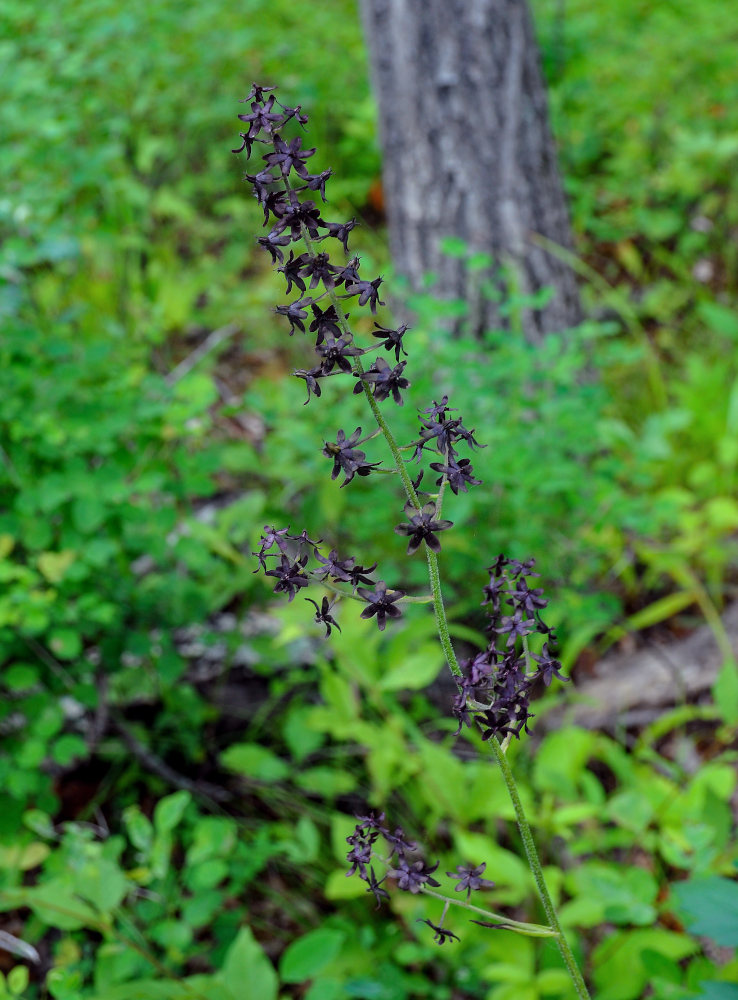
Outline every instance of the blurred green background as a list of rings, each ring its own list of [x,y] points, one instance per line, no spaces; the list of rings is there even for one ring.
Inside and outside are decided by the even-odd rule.
[[[309,354],[272,311],[284,290],[254,243],[262,220],[234,156],[240,104],[253,81],[279,84],[282,99],[308,111],[317,170],[331,166],[330,219],[359,218],[352,245],[368,274],[391,276],[381,213],[380,161],[359,14],[354,3],[61,0],[53,5],[6,0],[0,34],[3,99],[0,109],[0,575],[0,928],[37,948],[38,965],[0,951],[0,994],[60,1000],[207,996],[211,1000],[406,998],[517,1000],[570,996],[554,947],[459,922],[461,941],[439,952],[415,919],[439,916],[421,900],[393,897],[390,915],[376,914],[341,865],[354,810],[379,806],[442,857],[442,869],[484,860],[497,886],[489,904],[527,920],[539,917],[502,784],[472,737],[453,741],[451,719],[423,692],[443,667],[429,617],[419,608],[386,635],[342,612],[342,632],[325,645],[302,600],[275,607],[251,556],[264,523],[288,524],[380,568],[392,586],[424,587],[422,559],[407,562],[380,476],[337,489],[321,441],[370,420],[361,400],[332,391],[303,409],[304,386],[288,376]],[[535,348],[491,331],[483,343],[444,337],[431,293],[413,297],[409,405],[391,414],[398,438],[414,435],[415,409],[446,392],[486,447],[473,462],[483,485],[447,505],[457,529],[444,540],[442,571],[456,637],[474,646],[485,567],[498,552],[537,559],[567,668],[579,669],[619,640],[645,629],[678,635],[707,619],[716,631],[736,584],[738,377],[737,32],[726,23],[724,2],[538,0],[533,4],[572,221],[588,322]],[[691,706],[675,691],[673,710],[643,731],[605,735],[569,727],[511,750],[566,923],[599,998],[736,997],[736,926],[714,915],[736,912],[734,799],[738,686],[729,662],[711,702]]]

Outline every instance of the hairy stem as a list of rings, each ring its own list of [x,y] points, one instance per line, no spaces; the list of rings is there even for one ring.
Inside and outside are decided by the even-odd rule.
[[[561,927],[556,910],[545,879],[535,843],[509,762],[497,738],[493,736],[489,741],[501,770],[515,811],[517,824],[520,832],[528,862],[550,927],[556,934],[558,947],[578,995],[583,1000],[589,1000],[590,995],[574,956]]]

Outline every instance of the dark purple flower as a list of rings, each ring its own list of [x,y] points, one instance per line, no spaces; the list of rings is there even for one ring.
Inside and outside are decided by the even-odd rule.
[[[408,331],[408,326],[404,324],[394,330],[382,327],[379,323],[375,323],[376,330],[372,332],[372,336],[383,340],[382,346],[388,351],[395,351],[396,362],[400,361],[400,352],[407,356],[407,351],[405,351],[402,342],[404,334]]]
[[[290,234],[281,232],[277,230],[273,230],[266,236],[262,236],[257,239],[258,244],[264,249],[270,253],[273,263],[284,263],[284,257],[281,248],[288,245],[292,242],[292,238]]]
[[[332,174],[332,170],[329,168],[319,174],[313,175],[308,174],[304,179],[307,187],[311,190],[320,192],[322,200],[326,202],[325,189],[326,182]]]
[[[340,325],[340,319],[333,305],[331,305],[325,310],[321,310],[317,304],[313,303],[311,307],[313,312],[314,318],[309,327],[310,332],[317,332],[316,347],[320,345],[326,337],[330,336],[336,338],[340,338],[343,332]]]
[[[318,623],[324,624],[326,627],[325,637],[329,637],[331,634],[332,627],[336,627],[340,633],[340,627],[330,613],[335,603],[329,603],[328,598],[323,596],[322,602],[320,608],[315,601],[309,598],[304,599],[314,605],[316,609],[314,620]]]
[[[278,582],[274,589],[274,593],[281,592],[287,593],[289,602],[293,600],[297,590],[307,586],[309,582],[304,570],[308,560],[307,555],[292,563],[286,555],[281,555],[279,566],[265,572],[267,576],[277,577]]]
[[[378,299],[378,289],[383,279],[379,277],[371,281],[360,281],[346,284],[345,291],[347,296],[359,295],[359,300],[358,305],[363,306],[369,301],[371,312],[375,313],[378,305],[384,305],[385,303]]]
[[[554,658],[549,650],[549,644],[544,642],[540,655],[534,654],[530,654],[532,659],[538,662],[538,667],[535,676],[543,681],[545,686],[549,686],[553,677],[555,677],[563,682],[567,682],[571,679],[560,673],[561,668],[561,664],[558,660]]]
[[[355,346],[350,338],[342,336],[338,338],[328,338],[322,343],[316,346],[316,351],[322,358],[321,369],[324,375],[329,374],[335,366],[344,372],[351,372],[352,368],[349,358],[363,355],[363,350]]]
[[[284,122],[284,114],[272,111],[275,99],[273,94],[263,106],[259,101],[254,101],[251,105],[251,115],[239,114],[238,119],[249,125],[248,138],[253,140],[258,134],[262,129],[267,133],[271,133],[273,125]]]
[[[473,470],[469,459],[464,458],[459,460],[451,459],[447,465],[440,463],[430,463],[430,468],[443,474],[435,483],[439,486],[445,476],[452,491],[456,496],[460,492],[468,492],[468,485],[478,485],[482,482],[474,478],[472,474]]]
[[[387,617],[395,619],[401,617],[402,613],[395,603],[404,596],[404,591],[397,590],[388,595],[385,581],[378,581],[373,592],[363,588],[358,588],[358,594],[368,602],[369,606],[362,611],[361,618],[367,619],[377,615],[377,623],[380,631],[384,631]]]
[[[425,504],[419,512],[409,500],[405,505],[405,511],[409,518],[409,523],[399,525],[394,528],[396,533],[410,536],[407,552],[411,554],[415,552],[423,540],[433,552],[439,552],[442,546],[434,533],[451,528],[453,523],[448,519],[436,520],[435,504],[431,501]]]
[[[360,821],[356,829],[364,831],[373,830],[379,832],[386,832],[383,824],[386,817],[384,811],[377,815],[372,810],[368,815],[364,816],[356,814],[355,818]]]
[[[376,400],[381,401],[392,395],[396,404],[401,405],[404,404],[399,390],[409,388],[410,382],[402,374],[406,365],[404,361],[392,369],[383,358],[378,358],[366,372],[360,373],[355,373],[355,377],[360,380],[354,388],[355,395],[362,391],[362,384],[367,383],[373,385],[373,393]]]
[[[290,140],[289,145],[279,136],[274,136],[274,151],[263,156],[263,158],[270,167],[275,166],[279,167],[284,177],[288,176],[290,170],[294,170],[300,177],[304,178],[309,174],[304,162],[316,152],[315,148],[307,150],[301,149],[302,139],[298,136]]]
[[[284,315],[289,319],[290,325],[290,337],[294,334],[295,329],[305,332],[304,320],[306,320],[308,315],[305,307],[312,303],[312,298],[306,297],[281,306],[277,306],[275,311],[280,315]]]
[[[466,890],[468,900],[472,890],[494,887],[495,883],[492,881],[481,877],[486,867],[486,862],[476,867],[459,865],[454,872],[446,872],[447,876],[453,878],[461,878],[454,888],[457,892]]]
[[[301,275],[301,270],[310,259],[309,254],[305,253],[299,255],[295,257],[293,251],[290,251],[289,257],[285,263],[277,268],[279,272],[283,273],[287,281],[287,287],[286,292],[289,296],[293,284],[302,292],[306,292],[306,285]]]
[[[524,619],[522,610],[518,609],[510,616],[503,616],[500,620],[499,626],[495,627],[494,631],[498,633],[507,635],[507,647],[510,648],[514,645],[518,637],[522,638],[529,635],[537,623],[534,619]]]
[[[346,873],[346,877],[350,877],[358,872],[361,879],[368,882],[368,877],[366,867],[370,862],[372,857],[372,840],[357,834],[345,839],[352,845],[352,849],[347,853],[347,859],[351,864],[350,870]]]
[[[255,196],[260,204],[266,205],[267,201],[271,194],[268,186],[274,183],[275,179],[269,170],[263,170],[255,175],[244,174],[244,179],[250,182],[254,188]],[[268,210],[265,209],[265,223],[268,217],[268,211],[274,211],[270,204]],[[281,191],[275,193],[284,198],[285,193]]]
[[[318,552],[316,552],[316,559],[323,564],[314,574],[316,579],[320,580],[324,580],[329,577],[335,581],[340,582],[351,582],[350,570],[351,570],[355,561],[352,556],[346,560],[339,560],[337,551],[333,548],[326,559]]]
[[[260,539],[260,548],[259,552],[252,552],[258,559],[260,565],[253,573],[259,572],[259,568],[267,570],[266,555],[275,544],[282,553],[286,553],[287,547],[285,536],[289,537],[288,532],[288,528],[282,529],[277,529],[273,527],[264,526],[264,533]]]
[[[379,909],[383,900],[390,898],[388,892],[381,888],[381,883],[385,881],[386,875],[380,880],[377,880],[373,867],[370,866],[370,872],[369,876],[366,880],[368,884],[367,892],[372,892],[377,902],[377,909]]]
[[[387,875],[397,880],[398,888],[416,895],[425,884],[436,887],[441,884],[430,876],[438,868],[439,862],[429,868],[423,860],[409,862],[401,855],[398,860],[398,867],[394,869],[389,869]]]
[[[303,368],[299,368],[292,373],[295,377],[305,379],[305,386],[308,392],[308,397],[302,405],[305,406],[310,402],[310,396],[321,396],[321,389],[317,379],[323,378],[323,370],[319,364],[317,368],[311,368],[307,371]]]
[[[392,848],[392,852],[401,855],[407,853],[411,853],[417,850],[417,842],[408,840],[402,828],[397,826],[392,834],[387,830],[381,830],[383,836],[386,841]]]
[[[277,88],[259,85],[254,82],[249,93],[246,98],[239,100],[239,103],[248,103],[252,101],[256,101],[262,103],[264,102],[264,95],[273,91]]]
[[[434,930],[434,939],[439,945],[443,945],[446,940],[450,940],[452,939],[459,940],[458,936],[442,926],[433,924],[429,919],[419,919],[415,922],[421,922],[426,924]]]
[[[337,239],[342,243],[345,252],[348,253],[348,238],[349,234],[357,224],[355,219],[345,223],[326,223],[327,235]]]
[[[322,281],[326,288],[332,288],[334,284],[334,274],[340,269],[330,263],[330,259],[327,253],[321,253],[311,257],[308,255],[304,255],[307,259],[303,262],[301,274],[305,277],[310,277],[310,289],[314,289],[318,287],[319,283]]]
[[[354,447],[358,442],[361,436],[361,427],[357,427],[354,433],[348,439],[342,429],[338,430],[336,442],[325,442],[323,454],[333,459],[334,464],[331,478],[336,479],[342,470],[346,477],[342,485],[342,489],[353,479],[354,475],[365,476],[369,475],[374,468],[378,467],[381,463],[369,463],[365,461],[366,456],[364,452]]]
[[[295,192],[291,190],[288,194],[288,202],[284,206],[280,205],[277,222],[274,229],[281,232],[289,227],[292,240],[298,240],[302,235],[304,226],[310,237],[315,238],[319,237],[319,228],[324,226],[319,210],[311,200],[300,202]]]

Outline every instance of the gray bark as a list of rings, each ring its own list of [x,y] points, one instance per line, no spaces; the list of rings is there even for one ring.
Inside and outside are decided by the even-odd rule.
[[[418,290],[426,273],[435,272],[441,297],[462,298],[469,304],[474,329],[507,327],[510,321],[480,293],[480,274],[468,271],[464,261],[441,254],[438,241],[445,236],[461,237],[473,252],[489,252],[496,263],[491,276],[502,294],[532,295],[549,286],[555,294],[543,308],[525,310],[521,319],[525,335],[535,343],[545,333],[575,325],[582,319],[576,279],[569,267],[535,241],[539,235],[569,251],[571,244],[567,207],[560,182],[536,40],[526,0],[361,0],[379,114],[380,137],[384,155],[383,186],[394,267]]]

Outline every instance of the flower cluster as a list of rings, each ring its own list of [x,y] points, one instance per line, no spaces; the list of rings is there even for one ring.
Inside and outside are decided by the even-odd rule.
[[[327,240],[337,240],[348,255],[348,238],[357,221],[333,222],[323,219],[320,207],[306,193],[317,192],[325,203],[325,187],[332,170],[311,174],[306,163],[315,153],[315,148],[303,149],[300,135],[286,140],[281,132],[290,122],[304,127],[308,119],[300,110],[279,104],[271,88],[254,84],[244,103],[250,103],[251,113],[238,116],[249,128],[240,134],[242,145],[233,152],[250,154],[255,143],[270,147],[262,157],[264,164],[255,174],[245,174],[264,213],[264,227],[270,230],[258,240],[286,280],[288,296],[295,288],[298,297],[276,308],[289,322],[291,336],[295,331],[315,334],[316,365],[293,373],[306,382],[308,397],[321,395],[320,380],[333,375],[352,374],[357,378],[356,391],[372,391],[377,401],[391,397],[401,406],[401,391],[410,385],[402,373],[406,364],[398,360],[406,325],[394,330],[375,325],[382,344],[362,349],[357,346],[347,323],[350,315],[339,308],[338,299],[355,299],[359,307],[368,306],[372,314],[385,303],[379,297],[382,277],[367,280],[361,275],[359,257],[334,265],[322,245]],[[397,364],[393,369],[380,357],[366,371],[355,361],[364,354],[382,348],[395,352]],[[301,241],[307,249],[296,254],[292,248],[285,259],[286,248]]]
[[[293,373],[305,381],[307,400],[321,396],[321,381],[331,376],[353,379],[353,392],[368,395],[378,424],[389,435],[376,405],[390,398],[402,406],[402,392],[411,385],[405,374],[407,325],[393,329],[375,321],[371,345],[362,348],[355,340],[342,303],[348,299],[376,314],[382,278],[363,279],[357,255],[335,264],[326,249],[326,241],[337,240],[346,256],[355,218],[343,223],[324,220],[314,195],[324,201],[330,169],[311,174],[308,164],[317,150],[303,147],[301,135],[287,137],[284,130],[304,128],[308,119],[299,107],[282,106],[269,87],[254,84],[246,100],[251,112],[238,116],[245,126],[238,152],[266,146],[258,172],[245,174],[262,209],[267,233],[258,240],[286,281],[287,294],[295,297],[275,310],[289,321],[291,333],[313,334],[316,364]],[[481,722],[485,738],[527,730],[530,691],[539,678],[547,685],[560,668],[550,651],[555,639],[539,615],[546,603],[539,589],[528,586],[531,566],[500,557],[492,568],[485,593],[491,616],[489,647],[467,662],[453,710],[460,723]],[[407,554],[423,549],[434,555],[442,549],[438,535],[453,525],[440,515],[445,487],[457,494],[479,484],[469,458],[459,456],[459,446],[482,447],[445,396],[420,411],[418,437],[393,453],[407,451],[411,462],[430,454],[429,468],[437,474],[437,493],[421,492],[422,468],[412,483],[400,459],[395,470],[402,476],[408,500],[404,507],[407,520],[393,529],[408,538]],[[257,558],[266,575],[276,581],[275,592],[286,594],[290,602],[312,579],[341,594],[341,584],[351,588],[347,596],[366,602],[362,618],[376,617],[379,630],[384,630],[387,618],[399,618],[403,590],[388,591],[386,583],[370,576],[377,565],[365,569],[352,558],[340,560],[334,550],[326,559],[307,535],[293,536],[286,530],[266,529]],[[382,462],[370,460],[361,446],[375,436],[358,427],[350,434],[339,428],[334,440],[324,442],[322,453],[332,461],[331,479],[343,476],[342,488],[381,469]],[[315,609],[315,621],[326,626],[326,635],[339,626],[332,614],[334,605],[327,596]],[[528,654],[527,636],[535,632],[547,637],[540,653]],[[366,368],[364,355],[385,350],[395,365],[379,356]],[[539,664],[534,672],[528,669],[531,657]]]
[[[387,617],[401,618],[401,610],[395,605],[406,595],[400,590],[388,592],[386,582],[374,580],[371,575],[376,568],[376,563],[369,567],[360,566],[353,557],[339,559],[337,551],[332,549],[327,557],[323,556],[318,547],[322,540],[312,540],[304,532],[299,535],[291,534],[289,530],[265,526],[258,551],[254,553],[259,563],[266,576],[276,579],[275,593],[287,593],[290,603],[300,590],[314,581],[328,586],[331,580],[333,587],[349,584],[349,595],[367,603],[360,616],[365,619],[376,617],[379,630],[384,632]],[[326,637],[331,634],[332,627],[341,629],[331,614],[334,604],[324,597],[320,606],[310,598],[304,598],[316,607],[314,621],[326,625]],[[316,568],[307,569],[312,558],[319,564]],[[270,569],[268,559],[278,560]]]
[[[519,737],[522,730],[528,731],[528,720],[533,717],[529,710],[529,703],[533,687],[541,680],[546,687],[554,676],[565,681],[560,672],[561,665],[553,656],[556,640],[554,631],[545,624],[540,611],[548,605],[541,588],[531,587],[528,580],[539,575],[533,572],[534,559],[522,562],[500,555],[488,569],[489,581],[485,587],[483,605],[488,608],[489,620],[486,628],[491,638],[486,649],[460,663],[464,675],[460,680],[460,689],[452,708],[459,722],[458,734],[464,723],[470,726],[476,721],[482,725],[484,739],[512,734]],[[540,653],[529,652],[528,637],[535,634],[545,637]],[[529,670],[530,660],[537,663],[536,669]]]
[[[437,888],[442,884],[432,877],[441,862],[430,865],[417,856],[417,844],[407,839],[402,828],[398,827],[392,832],[384,823],[385,815],[371,813],[367,816],[357,816],[359,822],[350,836],[345,839],[350,846],[347,858],[351,865],[346,877],[356,874],[367,883],[367,891],[373,893],[378,907],[390,895],[381,885],[391,879],[399,890],[417,894],[430,887]],[[446,872],[446,876],[457,880],[454,891],[466,893],[467,902],[472,891],[493,887],[495,883],[482,877],[486,864],[475,866],[458,865],[454,872]],[[434,930],[434,939],[441,945],[448,939],[459,939],[456,935],[444,928],[442,916],[438,926],[429,920],[421,920]],[[376,858],[386,866],[385,874],[378,880],[372,862]],[[381,836],[389,849],[387,855],[378,855],[374,847]]]

